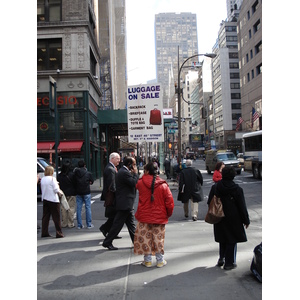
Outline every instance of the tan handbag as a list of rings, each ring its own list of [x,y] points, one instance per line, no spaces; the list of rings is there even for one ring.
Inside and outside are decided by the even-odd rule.
[[[204,221],[210,224],[214,224],[218,223],[225,217],[222,204],[221,199],[215,195],[214,196],[209,204],[208,212],[207,213]]]
[[[60,192],[61,193],[63,194],[59,197],[61,205],[63,206],[65,210],[69,210],[70,209],[68,201],[66,199],[65,195],[61,189]]]

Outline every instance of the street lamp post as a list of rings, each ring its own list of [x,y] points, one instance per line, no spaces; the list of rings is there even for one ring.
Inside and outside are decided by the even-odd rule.
[[[178,165],[181,161],[181,98],[180,79],[180,74],[183,67],[187,61],[195,57],[201,56],[205,56],[211,58],[217,57],[215,53],[198,54],[188,57],[182,64],[180,68],[179,67],[179,45],[178,48],[178,87],[177,91],[178,101],[178,141],[177,145],[178,151]]]

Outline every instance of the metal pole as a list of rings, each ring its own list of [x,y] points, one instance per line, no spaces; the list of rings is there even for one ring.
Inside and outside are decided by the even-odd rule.
[[[57,85],[56,87],[56,82],[54,83],[55,89],[54,96],[55,114],[55,161],[56,179],[58,175],[58,153],[59,135],[59,119],[57,105],[57,96],[56,91]]]
[[[178,165],[181,161],[181,96],[180,79],[180,73],[181,69],[179,67],[179,45],[178,48],[178,88],[177,92],[178,100],[178,140],[177,144],[178,154]]]

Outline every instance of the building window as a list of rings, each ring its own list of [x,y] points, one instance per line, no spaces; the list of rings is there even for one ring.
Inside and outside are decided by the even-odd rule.
[[[256,69],[256,75],[258,75],[262,73],[262,64],[261,64],[257,66]]]
[[[254,77],[254,69],[251,70],[252,78],[253,80]]]
[[[251,29],[249,29],[249,38],[250,40],[252,36]]]
[[[250,19],[250,11],[247,12],[248,20]]]
[[[238,83],[230,83],[230,88],[233,89],[240,89],[240,84]]]
[[[60,39],[47,39],[39,40],[37,42],[37,69],[38,71],[45,70],[51,70],[62,69],[62,40]]]
[[[250,82],[250,73],[247,73],[247,82]]]
[[[252,6],[252,15],[255,13],[258,7],[258,3],[259,5],[258,0],[256,0]]]
[[[262,41],[260,41],[257,45],[256,43],[255,50],[255,55],[262,51]]]
[[[230,79],[239,79],[240,78],[239,73],[230,73]]]
[[[231,93],[231,99],[240,99],[241,98],[241,94],[239,93]]]
[[[97,62],[91,49],[90,50],[90,71],[92,75],[96,75],[96,68]]]
[[[249,60],[249,56],[247,52],[246,57],[246,61],[248,64]]]
[[[238,53],[236,52],[232,53],[229,53],[229,59],[238,58]]]
[[[37,20],[38,22],[42,22],[61,21],[61,5],[62,0],[37,0]]]
[[[253,57],[253,50],[251,48],[250,53],[250,59],[254,58]]]
[[[259,30],[261,26],[260,19],[253,25],[253,32],[254,34]]]
[[[237,68],[238,69],[239,68],[239,64],[237,63],[229,63],[229,67],[230,69],[234,69]]]

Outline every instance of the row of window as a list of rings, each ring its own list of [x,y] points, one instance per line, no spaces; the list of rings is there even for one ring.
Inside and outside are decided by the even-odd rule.
[[[249,82],[257,76],[261,74],[262,72],[262,63],[257,66],[256,66],[255,70],[253,69],[252,68],[251,73],[249,71],[247,74],[247,82]],[[246,79],[244,75],[243,82],[244,85],[246,83]]]
[[[262,41],[260,41],[255,45],[254,50],[254,55],[253,53],[253,49],[250,49],[249,53],[246,53],[246,56],[242,58],[242,65],[245,65],[247,63],[256,55],[260,52],[262,51]],[[246,62],[245,60],[246,58]]]

